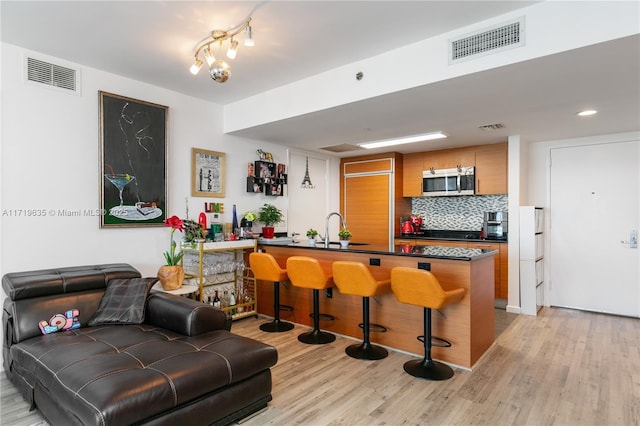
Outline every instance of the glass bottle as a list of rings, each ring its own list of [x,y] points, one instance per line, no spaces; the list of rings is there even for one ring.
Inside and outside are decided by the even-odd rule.
[[[232,307],[231,312],[232,316],[233,315],[236,313],[236,309],[235,307],[236,303],[236,299],[234,291],[231,291],[230,296],[229,302],[229,306]]]
[[[213,306],[217,308],[221,308],[221,301],[218,294],[218,290],[215,290],[215,293],[213,301]]]
[[[232,233],[238,235],[238,223],[236,206],[234,203],[233,208],[232,227]]]

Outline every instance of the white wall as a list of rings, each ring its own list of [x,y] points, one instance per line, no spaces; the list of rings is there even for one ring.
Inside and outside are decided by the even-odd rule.
[[[0,276],[10,272],[65,266],[118,262],[129,262],[146,276],[154,276],[169,245],[169,230],[163,227],[99,229],[99,218],[95,216],[65,217],[56,214],[59,209],[73,210],[98,209],[100,192],[98,91],[101,90],[169,107],[169,168],[168,172],[169,214],[184,217],[188,201],[190,218],[196,219],[205,202],[223,202],[225,206],[224,220],[230,222],[232,206],[236,202],[239,216],[246,210],[256,210],[264,203],[273,203],[289,214],[287,197],[269,197],[245,192],[247,163],[258,159],[255,149],[260,148],[273,153],[276,162],[287,163],[287,152],[285,147],[222,134],[222,110],[214,104],[98,70],[29,52],[35,57],[82,70],[81,95],[77,96],[47,87],[24,84],[22,78],[23,49],[2,42],[1,49],[1,117],[0,266]],[[225,199],[190,197],[191,147],[221,151],[227,154]],[[338,161],[333,158],[330,172],[336,176],[329,179],[333,199],[330,208],[338,208]],[[48,214],[43,217],[26,216],[28,210],[44,209]],[[277,231],[287,231],[285,222]],[[202,90],[215,90],[214,86],[205,86]]]

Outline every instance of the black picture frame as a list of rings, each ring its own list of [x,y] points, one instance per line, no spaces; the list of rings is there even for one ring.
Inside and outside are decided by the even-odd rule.
[[[168,193],[167,189],[168,117],[168,107],[99,90],[100,172],[100,228],[121,227],[139,227],[162,226],[167,217]]]

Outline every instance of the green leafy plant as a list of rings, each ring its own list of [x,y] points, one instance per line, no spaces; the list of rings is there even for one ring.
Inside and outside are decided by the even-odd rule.
[[[183,220],[184,232],[184,238],[185,242],[193,242],[197,240],[205,239],[206,235],[206,231],[202,227],[200,224],[192,220]]]
[[[306,236],[309,237],[311,239],[315,238],[318,234],[318,231],[312,228],[311,227],[308,231],[307,229]]]
[[[351,238],[352,234],[347,228],[341,228],[338,234],[339,238],[342,240],[347,240]]]
[[[176,243],[173,238],[173,235],[176,230],[183,231],[184,229],[184,222],[178,217],[174,215],[164,221],[164,225],[171,227],[170,236],[170,250],[163,253],[166,261],[166,266],[174,266],[179,264],[183,256],[182,250],[176,254]]]
[[[284,216],[281,210],[280,210],[275,206],[271,204],[265,204],[258,210],[258,221],[264,223],[264,227],[271,227],[277,223],[281,222]]]

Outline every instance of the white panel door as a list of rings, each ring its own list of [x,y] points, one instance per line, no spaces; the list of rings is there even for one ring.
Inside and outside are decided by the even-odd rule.
[[[289,204],[288,227],[290,234],[298,233],[297,240],[303,241],[307,239],[306,232],[311,227],[324,234],[325,219],[328,213],[328,158],[323,158],[302,152],[289,152],[288,188]],[[308,162],[308,175],[313,186],[312,188],[303,188],[301,183],[305,180]]]
[[[640,317],[640,250],[622,242],[629,240],[631,230],[637,230],[640,222],[640,141],[625,142],[551,149],[550,200],[550,303],[554,306],[566,307],[631,316]]]

